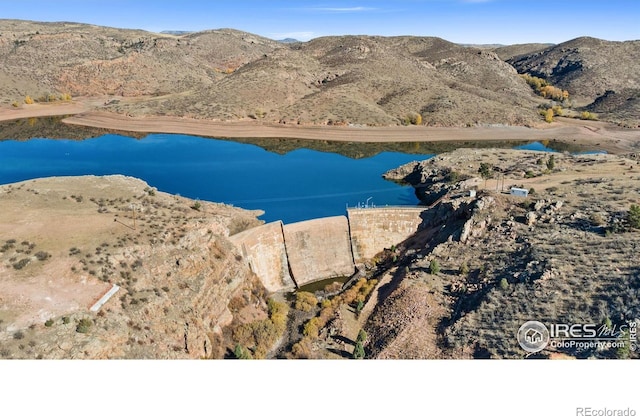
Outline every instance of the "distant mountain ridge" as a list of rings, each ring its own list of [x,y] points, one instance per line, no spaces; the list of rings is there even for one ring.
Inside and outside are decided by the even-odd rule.
[[[301,42],[299,40],[292,38],[285,38],[283,39],[279,39],[278,42],[286,44],[295,43]]]
[[[173,31],[158,34],[139,30],[118,29],[74,23],[42,23],[0,19],[0,103],[22,102],[26,95],[37,97],[48,93],[68,93],[75,96],[139,97],[135,100],[113,100],[106,110],[136,115],[153,114],[224,120],[251,118],[280,123],[393,125],[414,123],[435,126],[466,126],[482,124],[531,125],[541,121],[537,108],[542,102],[520,78],[518,71],[544,77],[570,92],[580,105],[589,105],[608,91],[633,97],[640,81],[636,56],[640,56],[638,42],[611,42],[582,38],[557,45],[516,45],[494,48],[465,47],[436,37],[331,36],[300,42],[285,43],[234,29],[223,29],[189,33]],[[638,119],[637,107],[632,106],[616,114],[632,124]],[[611,107],[599,105],[598,110]]]
[[[165,30],[160,32],[162,34],[168,34],[172,35],[181,36],[189,34],[194,33],[193,31],[175,30]]]

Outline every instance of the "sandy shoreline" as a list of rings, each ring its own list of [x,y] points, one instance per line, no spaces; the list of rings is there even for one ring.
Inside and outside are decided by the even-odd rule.
[[[550,125],[539,128],[504,126],[471,127],[467,128],[410,126],[375,127],[361,126],[304,126],[269,123],[254,120],[240,121],[219,121],[163,116],[152,116],[136,117],[94,110],[99,99],[52,105],[34,105],[27,108],[11,109],[0,108],[0,121],[23,118],[74,114],[62,121],[67,124],[133,132],[185,134],[225,138],[283,138],[354,142],[427,142],[450,141],[555,140],[596,147],[614,153],[637,150],[640,145],[640,129],[624,129],[607,123],[567,119],[562,119]]]

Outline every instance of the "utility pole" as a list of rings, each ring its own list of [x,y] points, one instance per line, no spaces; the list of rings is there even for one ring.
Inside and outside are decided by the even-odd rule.
[[[135,231],[136,227],[136,208],[135,204],[130,204],[130,207],[132,211],[133,223],[133,228]]]

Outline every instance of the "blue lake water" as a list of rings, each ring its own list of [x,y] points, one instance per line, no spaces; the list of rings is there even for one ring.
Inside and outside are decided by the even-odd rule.
[[[282,155],[267,151],[255,145],[183,135],[153,134],[141,140],[112,134],[86,140],[34,139],[23,141],[0,141],[0,185],[39,177],[60,176],[121,174],[140,178],[159,190],[192,198],[230,204],[243,208],[264,210],[265,214],[260,218],[268,222],[280,219],[287,223],[320,217],[345,214],[345,208],[367,203],[375,206],[396,205],[416,205],[418,202],[411,187],[403,186],[384,180],[381,176],[385,171],[411,161],[426,159],[434,155],[383,152],[369,158],[353,159],[337,154],[304,149],[298,149]]]
[[[561,152],[561,150],[555,149],[551,147],[547,146],[543,143],[537,141],[514,147],[514,149],[525,150],[541,151],[546,152]],[[581,150],[583,151],[578,151],[570,152],[573,154],[605,154],[608,152],[601,150]]]

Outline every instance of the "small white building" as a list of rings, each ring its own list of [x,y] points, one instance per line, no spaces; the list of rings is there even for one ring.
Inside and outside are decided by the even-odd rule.
[[[512,187],[511,189],[510,187],[510,195],[522,197],[528,197],[529,190],[521,188]]]

